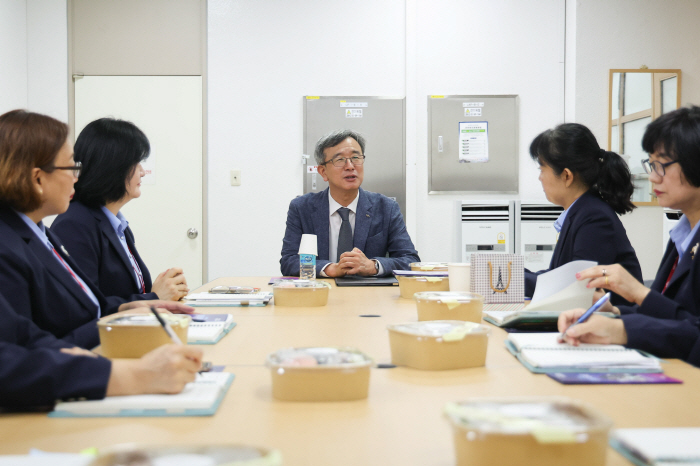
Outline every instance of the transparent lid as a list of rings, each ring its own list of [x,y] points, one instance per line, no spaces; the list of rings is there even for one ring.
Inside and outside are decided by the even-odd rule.
[[[417,268],[421,270],[429,271],[434,270],[447,270],[448,263],[444,262],[415,262],[408,265],[412,268]]]
[[[305,367],[303,368],[316,367],[330,368],[339,367],[355,367],[368,366],[372,364],[373,360],[357,349],[351,348],[319,347],[308,347],[304,348],[289,348],[281,349],[268,355],[266,363],[270,367]]]
[[[116,316],[108,316],[103,318],[98,321],[98,324],[102,325],[119,326],[160,326],[160,324],[153,314],[133,314],[132,315]],[[190,324],[191,317],[187,315],[180,315],[160,313],[161,317],[172,326],[186,326]]]
[[[282,289],[305,288],[331,288],[330,284],[324,281],[304,280],[299,279],[297,280],[286,280],[277,282],[273,284],[273,289]]]
[[[468,292],[430,291],[432,292],[419,292],[414,294],[415,301],[432,301],[448,303],[464,303],[468,302],[479,301],[483,303],[484,297],[480,294]]]
[[[426,321],[406,323],[391,325],[387,327],[389,330],[417,336],[423,336],[440,338],[445,341],[454,341],[463,339],[466,336],[472,334],[488,334],[490,330],[486,326],[472,322],[445,320],[437,320],[435,321]]]
[[[444,409],[446,415],[454,425],[483,433],[494,433],[514,435],[532,434],[540,443],[573,443],[587,440],[587,436],[576,435],[595,429],[610,429],[612,422],[588,406],[578,401],[562,397],[524,397],[522,398],[487,398],[447,404]]]

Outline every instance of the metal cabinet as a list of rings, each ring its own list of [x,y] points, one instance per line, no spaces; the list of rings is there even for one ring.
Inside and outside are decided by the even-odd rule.
[[[304,96],[304,122],[303,135],[304,153],[309,157],[304,159],[304,193],[323,191],[328,185],[316,171],[316,164],[313,154],[316,143],[320,137],[332,131],[340,129],[350,129],[361,133],[366,140],[363,189],[383,194],[395,199],[398,203],[405,218],[406,208],[405,129],[405,98],[399,97]]]

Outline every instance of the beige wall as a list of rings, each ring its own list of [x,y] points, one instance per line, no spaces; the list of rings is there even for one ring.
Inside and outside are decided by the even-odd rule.
[[[697,24],[700,19],[700,1],[684,0],[578,0],[575,5],[575,10],[566,13],[576,15],[575,86],[575,121],[591,128],[602,147],[607,144],[608,78],[610,68],[638,68],[644,64],[649,68],[677,68],[682,70],[681,100],[684,106],[690,103],[700,104],[700,63],[696,46],[700,43],[700,29]],[[621,218],[641,263],[645,280],[653,278],[662,256],[662,215],[660,207],[642,207]]]

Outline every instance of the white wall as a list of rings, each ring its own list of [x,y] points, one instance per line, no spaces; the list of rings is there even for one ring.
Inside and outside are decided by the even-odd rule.
[[[593,131],[602,147],[607,147],[608,80],[610,68],[638,68],[644,64],[649,68],[682,69],[681,101],[685,105],[691,103],[700,104],[700,63],[696,45],[700,43],[700,29],[697,24],[700,17],[700,2],[683,0],[614,0],[579,0],[576,9],[576,104],[575,121],[586,125]],[[644,278],[649,279],[654,277],[662,256],[662,216],[660,207],[640,207],[632,213],[621,217],[641,264]]]
[[[18,108],[26,108],[28,100],[27,91],[27,8],[26,0],[0,0],[0,114]]]
[[[330,0],[321,2],[244,0],[238,1],[211,0],[209,4],[208,45],[208,143],[209,279],[234,275],[280,275],[279,262],[289,202],[302,192],[302,95],[404,95],[404,0],[381,1],[366,0],[356,1]],[[242,169],[241,187],[229,186],[229,169]]]

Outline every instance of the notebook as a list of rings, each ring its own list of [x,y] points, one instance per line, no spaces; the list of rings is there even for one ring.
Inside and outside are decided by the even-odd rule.
[[[335,283],[337,287],[358,286],[389,286],[398,285],[398,281],[393,277],[376,277],[354,276],[348,276],[346,277],[335,278]]]
[[[700,465],[700,428],[695,427],[691,428],[636,428],[616,429],[612,431],[610,439],[611,446],[627,459],[636,465],[641,466],[653,465],[658,466],[682,465],[686,466],[695,465]]]
[[[562,311],[577,308],[589,308],[593,303],[593,296],[595,289],[586,287],[587,280],[580,281],[576,279],[576,273],[596,265],[597,262],[592,261],[577,260],[565,264],[548,272],[542,274],[537,277],[536,287],[530,303],[524,310],[531,311]]]
[[[191,322],[188,331],[188,344],[215,344],[232,329],[236,325],[231,314],[193,314]]]
[[[268,291],[255,292],[257,293],[243,294],[199,293],[194,293],[187,295],[184,299],[186,304],[193,307],[233,307],[242,306],[261,307],[267,305],[270,300],[273,296],[273,292]]]
[[[533,330],[538,329],[541,331],[553,332],[557,331],[557,324],[559,316],[563,311],[528,311],[523,309],[518,311],[501,311],[483,310],[483,319],[488,322],[501,328],[511,328],[523,330]],[[616,316],[612,313],[604,312],[598,312],[597,315],[602,315],[613,318]]]
[[[210,416],[214,414],[234,379],[234,374],[223,372],[208,372],[199,374],[196,380],[186,385],[181,393],[172,395],[165,394],[122,396],[108,397],[102,400],[70,401],[57,403],[53,411],[48,414],[49,417],[150,417],[173,416]]]
[[[506,347],[526,368],[535,373],[564,372],[648,372],[653,373],[662,372],[658,359],[635,350],[625,348],[619,345],[607,345],[585,344],[575,347],[565,343],[557,343],[558,333],[510,333],[506,340]]]

